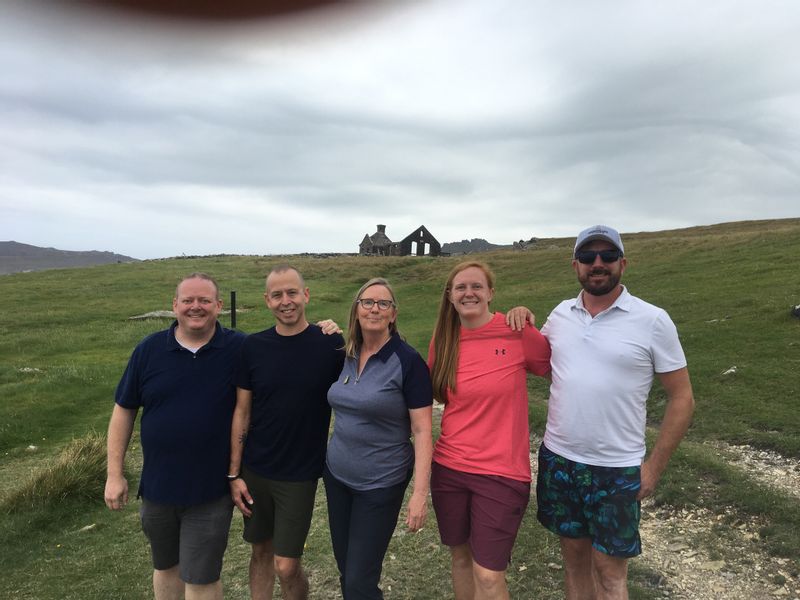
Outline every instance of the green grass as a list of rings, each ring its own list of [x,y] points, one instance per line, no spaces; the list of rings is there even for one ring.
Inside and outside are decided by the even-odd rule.
[[[71,500],[86,501],[96,500],[96,489],[105,481],[106,467],[106,442],[105,437],[96,433],[91,433],[84,437],[73,440],[65,446],[53,461],[36,471],[4,497],[0,509],[10,513],[33,510],[50,510],[55,506]]]
[[[188,272],[205,271],[218,278],[226,305],[230,290],[237,290],[238,325],[244,332],[258,331],[274,323],[263,304],[264,275],[275,264],[287,260],[302,270],[311,289],[310,319],[332,318],[345,325],[352,294],[371,276],[386,276],[395,286],[400,304],[399,329],[425,356],[445,275],[460,258],[398,258],[217,256],[163,260],[0,276],[0,290],[6,300],[0,323],[0,506],[24,497],[26,486],[76,440],[106,429],[115,387],[132,349],[142,337],[167,325],[165,320],[129,321],[127,317],[170,307],[175,283]],[[800,529],[797,502],[748,481],[702,447],[704,439],[748,443],[800,458],[800,320],[790,317],[790,307],[800,303],[800,218],[775,221],[749,222],[625,236],[629,265],[623,280],[632,293],[668,310],[678,326],[690,368],[698,409],[686,443],[680,450],[658,492],[658,501],[722,509],[725,505],[764,521],[762,544],[767,551],[789,557],[800,555],[799,543],[786,533]],[[0,533],[1,598],[146,598],[149,594],[147,545],[139,528],[135,502],[119,514],[107,511],[102,502],[102,482],[89,479],[58,501],[29,499],[4,512]],[[500,311],[524,303],[536,312],[539,325],[558,302],[579,290],[570,266],[571,239],[545,239],[528,252],[501,251],[478,255],[497,272],[497,293],[493,306]],[[431,522],[422,533],[394,538],[384,576],[387,598],[439,598],[448,585],[448,559]],[[558,562],[557,540],[544,532],[529,513],[521,530],[508,580],[514,597],[560,598],[561,572],[546,566]],[[320,499],[306,556],[317,597],[335,597],[336,579],[326,528],[324,502]],[[229,598],[246,598],[247,546],[239,539],[237,518],[226,561],[224,579]],[[531,427],[541,435],[546,417],[547,386],[539,380],[531,379]],[[654,597],[650,589],[657,576],[634,561],[631,574],[633,598]],[[657,427],[663,413],[665,394],[656,386],[649,401],[650,425]],[[131,487],[135,489],[138,473],[137,450],[131,451]],[[721,374],[735,364],[736,374]]]

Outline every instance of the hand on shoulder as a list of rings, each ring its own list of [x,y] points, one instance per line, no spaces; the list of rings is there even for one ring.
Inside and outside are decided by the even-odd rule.
[[[322,331],[326,335],[338,334],[342,334],[343,332],[336,322],[331,319],[325,319],[317,322],[316,324]]]
[[[528,323],[532,326],[535,325],[535,315],[529,308],[522,306],[517,306],[508,311],[505,316],[506,324],[514,331],[522,331]]]

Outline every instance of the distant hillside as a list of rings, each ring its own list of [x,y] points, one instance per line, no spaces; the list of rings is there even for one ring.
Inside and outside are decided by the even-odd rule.
[[[105,251],[66,251],[53,248],[46,248],[10,241],[1,241],[0,246],[0,274],[5,274],[17,272],[34,271],[57,268],[81,267],[122,262],[132,262],[138,259]]]
[[[502,248],[505,246],[491,243],[484,239],[479,238],[475,238],[471,240],[464,240],[457,242],[446,243],[442,245],[442,252],[449,253],[453,255],[458,254],[465,254],[477,252],[482,252]]]

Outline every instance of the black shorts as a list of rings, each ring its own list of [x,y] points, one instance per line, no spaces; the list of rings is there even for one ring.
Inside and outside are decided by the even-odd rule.
[[[188,584],[204,585],[216,582],[220,577],[223,558],[227,545],[233,507],[231,496],[227,494],[217,500],[196,506],[179,506],[154,503],[143,498],[140,510],[142,528],[150,543],[153,566],[155,570],[166,570],[178,565],[181,579]]]
[[[274,553],[279,556],[290,558],[298,558],[302,556],[312,517],[318,480],[302,481],[275,481],[261,477],[248,468],[243,467],[242,476],[253,499],[252,516],[244,518],[244,527],[243,538],[250,543],[261,543],[272,539]]]

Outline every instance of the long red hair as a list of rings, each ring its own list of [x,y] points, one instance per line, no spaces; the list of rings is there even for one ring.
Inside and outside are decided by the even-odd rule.
[[[458,364],[459,344],[461,322],[458,314],[449,298],[455,276],[466,269],[474,267],[482,270],[486,278],[488,287],[494,290],[495,278],[489,266],[482,262],[476,261],[468,261],[457,264],[451,271],[443,289],[433,336],[433,347],[434,359],[431,369],[431,375],[434,399],[446,405],[448,390],[455,391],[456,387],[456,373]]]

